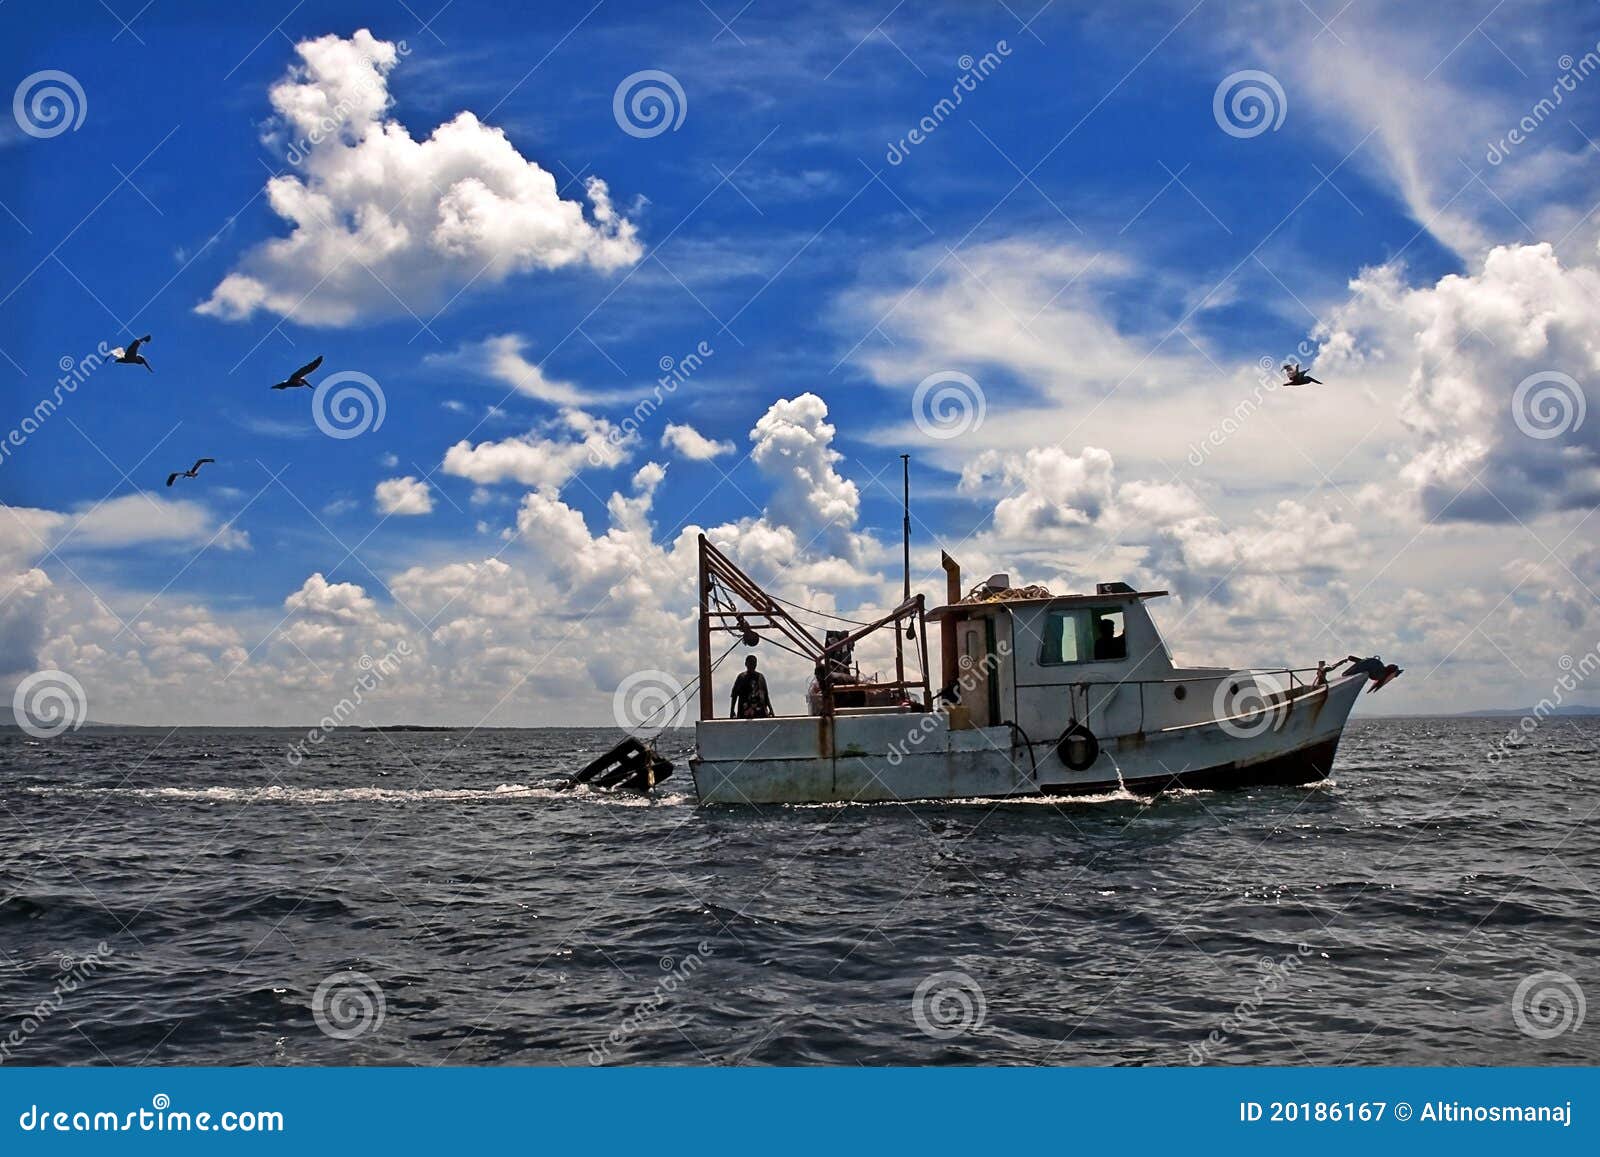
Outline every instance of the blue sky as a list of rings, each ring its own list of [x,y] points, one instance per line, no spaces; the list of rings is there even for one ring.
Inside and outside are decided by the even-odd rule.
[[[609,720],[613,688],[631,671],[689,672],[687,527],[705,527],[790,593],[838,610],[886,604],[897,586],[898,454],[915,458],[918,580],[933,593],[941,540],[969,566],[1068,589],[1115,577],[1171,587],[1164,621],[1182,658],[1208,663],[1295,662],[1382,650],[1413,674],[1385,694],[1396,711],[1537,700],[1594,641],[1596,418],[1530,437],[1510,409],[1517,384],[1541,372],[1581,405],[1596,371],[1595,79],[1580,74],[1600,35],[1593,5],[1482,3],[1445,15],[1380,4],[1045,5],[552,5],[510,18],[490,4],[193,4],[115,0],[0,8],[9,83],[65,72],[81,125],[0,121],[0,232],[6,233],[0,367],[14,427],[74,361],[148,331],[150,365],[97,367],[0,465],[0,496],[13,513],[0,639],[11,680],[48,666],[80,679],[96,718],[146,722],[295,721],[316,716],[366,656],[414,638],[421,654],[384,692],[375,717],[523,723]],[[320,376],[360,373],[384,398],[383,426],[343,440],[318,430],[310,391],[267,388],[320,353]],[[983,421],[949,438],[918,423],[915,387],[934,373],[962,374],[983,397]],[[644,70],[671,77],[674,128],[622,123],[618,86]],[[704,362],[617,446],[605,441],[674,362],[705,344]],[[1271,127],[1228,119],[1229,78],[1265,72]],[[1293,355],[1325,386],[1281,391],[1262,372]],[[168,491],[164,477],[204,454],[218,462]],[[1530,115],[1535,126],[1491,164],[1491,145]],[[1568,77],[1559,108],[1532,111]],[[926,117],[932,131],[888,157]]]

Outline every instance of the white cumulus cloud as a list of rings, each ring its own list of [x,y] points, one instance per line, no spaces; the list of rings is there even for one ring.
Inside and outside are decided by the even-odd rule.
[[[375,489],[374,500],[379,512],[386,515],[425,515],[433,512],[433,501],[431,489],[426,482],[409,475],[379,482]]]
[[[767,504],[768,520],[783,524],[807,536],[815,535],[843,550],[844,532],[855,525],[859,514],[860,496],[856,485],[836,472],[836,464],[843,456],[832,444],[837,430],[827,421],[828,405],[816,394],[806,393],[794,398],[776,400],[749,433],[754,444],[750,457],[774,485]]]
[[[682,457],[692,460],[703,461],[731,453],[736,449],[732,441],[708,438],[689,424],[669,423],[665,428],[661,441],[662,446],[673,450]]]
[[[1600,498],[1600,423],[1587,413],[1600,373],[1600,273],[1591,267],[1564,265],[1548,243],[1493,248],[1478,272],[1447,275],[1434,284],[1407,289],[1392,266],[1366,271],[1352,284],[1353,298],[1334,315],[1325,348],[1338,356],[1330,370],[1386,381],[1396,392],[1399,411],[1413,442],[1400,473],[1428,518],[1498,522],[1530,517],[1543,512],[1591,508]],[[1537,378],[1519,397],[1519,385]]]
[[[483,124],[471,111],[462,111],[421,142],[389,115],[389,76],[402,59],[398,48],[362,29],[347,39],[332,34],[296,44],[299,61],[268,94],[292,156],[303,154],[300,173],[275,175],[266,187],[268,206],[291,227],[288,235],[256,246],[213,290],[198,312],[228,319],[244,319],[262,310],[312,325],[343,326],[374,316],[433,306],[475,280],[491,285],[519,273],[584,265],[608,271],[632,264],[643,254],[633,223],[614,209],[605,182],[592,176],[585,184],[586,204],[561,198],[553,173],[521,155],[502,130]]]
[[[637,436],[625,435],[613,423],[578,410],[566,410],[548,429],[566,428],[577,437],[550,437],[538,431],[498,441],[485,441],[475,445],[464,439],[447,449],[442,470],[485,486],[510,480],[539,489],[558,489],[587,466],[612,467],[625,461]]]

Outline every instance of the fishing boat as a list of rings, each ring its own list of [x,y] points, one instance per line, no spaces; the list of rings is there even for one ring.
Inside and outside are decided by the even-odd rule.
[[[908,529],[904,601],[877,619],[819,631],[808,615],[765,590],[704,536],[699,537],[698,716],[689,770],[701,804],[780,804],[975,799],[1311,784],[1329,777],[1346,720],[1364,687],[1376,691],[1401,672],[1375,657],[1268,670],[1177,666],[1147,607],[1167,591],[1136,590],[1120,581],[1099,582],[1092,593],[1055,594],[1039,586],[1015,586],[1001,573],[965,591],[958,562],[942,551],[946,602],[931,610],[910,588]],[[715,676],[723,661],[740,648],[782,651],[812,665],[813,679],[802,713],[774,714],[769,708],[718,718]],[[647,790],[672,770],[649,746],[632,737],[581,772],[611,785]],[[864,675],[856,655],[884,631],[893,635],[893,675]],[[937,687],[930,678],[928,625],[940,628]],[[732,638],[719,656],[716,639]]]
[[[1099,583],[1092,594],[1052,594],[1039,588],[1015,588],[1000,574],[963,595],[959,565],[946,553],[947,602],[929,611],[918,593],[875,622],[819,639],[703,537],[700,541],[700,701],[691,771],[697,798],[707,804],[905,801],[1225,788],[1313,783],[1329,776],[1345,723],[1362,688],[1376,690],[1400,672],[1373,659],[1259,670],[1176,666],[1147,606],[1166,591],[1137,591],[1120,582]],[[729,630],[742,642],[771,631],[792,649],[815,659],[815,679],[805,714],[717,719],[712,682],[712,638]],[[851,659],[867,636],[886,629],[896,634],[894,678],[864,679]],[[938,690],[928,680],[927,623],[940,627]]]

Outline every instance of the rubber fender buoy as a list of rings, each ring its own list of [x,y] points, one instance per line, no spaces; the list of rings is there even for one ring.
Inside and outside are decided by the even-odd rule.
[[[1100,745],[1097,738],[1091,730],[1081,722],[1072,721],[1057,741],[1056,750],[1058,757],[1067,768],[1074,771],[1083,771],[1090,767],[1099,757]]]

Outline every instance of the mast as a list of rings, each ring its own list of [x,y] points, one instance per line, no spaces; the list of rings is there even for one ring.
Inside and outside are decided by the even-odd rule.
[[[911,596],[910,547],[911,523],[909,508],[909,454],[902,454],[903,472],[903,571],[904,575],[903,600],[909,600]]]
[[[902,454],[903,484],[903,603],[911,600],[911,584],[909,552],[910,548],[909,481],[909,454]],[[896,680],[903,687],[906,681],[904,640],[897,622],[895,632],[895,648]]]

